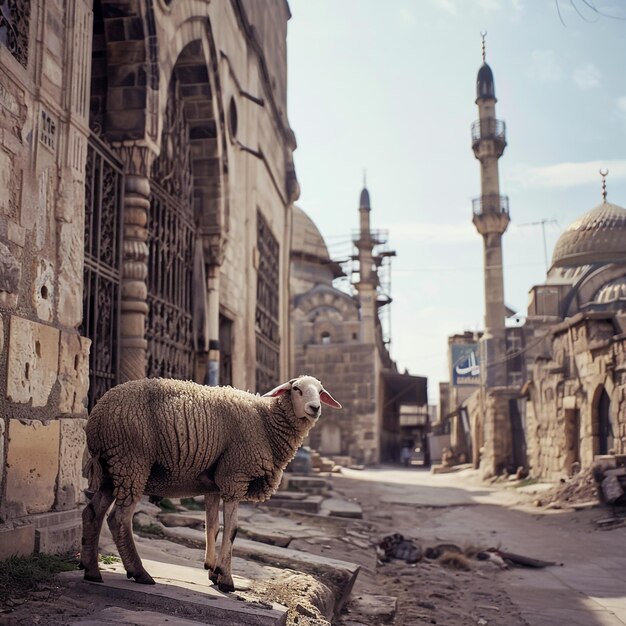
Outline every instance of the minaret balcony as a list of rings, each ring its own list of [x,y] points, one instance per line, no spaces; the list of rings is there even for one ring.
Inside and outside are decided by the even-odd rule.
[[[496,194],[487,194],[473,200],[473,222],[480,234],[484,235],[490,233],[504,233],[510,221],[509,210],[509,200],[507,196],[503,196]]]
[[[506,125],[504,121],[493,118],[481,118],[473,123],[471,128],[472,140],[472,147],[476,157],[479,158],[485,151],[490,153],[493,149],[498,157],[502,155],[507,144],[506,139]]]

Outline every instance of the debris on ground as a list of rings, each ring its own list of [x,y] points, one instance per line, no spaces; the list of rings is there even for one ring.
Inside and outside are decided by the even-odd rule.
[[[576,504],[584,503],[587,505],[592,502],[599,503],[598,486],[592,468],[587,468],[567,478],[562,479],[559,483],[552,488],[542,493],[540,498],[534,503],[538,506],[542,506],[548,508],[574,508]]]
[[[376,546],[377,561],[380,564],[387,562],[393,558],[402,560],[409,564],[414,564],[422,559],[422,550],[420,546],[410,539],[405,539],[403,535],[399,533],[394,533],[384,537]]]

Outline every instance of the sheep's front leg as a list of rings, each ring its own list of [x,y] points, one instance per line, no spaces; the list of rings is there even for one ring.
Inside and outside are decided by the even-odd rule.
[[[237,533],[238,527],[238,517],[237,513],[238,507],[238,501],[224,501],[223,510],[223,515],[224,519],[222,541],[218,561],[213,573],[217,576],[217,583],[220,591],[231,592],[235,590],[232,577],[231,568],[233,542]]]
[[[205,494],[205,506],[206,520],[205,527],[206,539],[204,568],[209,570],[209,577],[213,583],[217,583],[217,575],[215,572],[217,558],[216,551],[216,542],[219,531],[219,510],[220,496],[219,492]]]
[[[143,567],[141,560],[136,550],[132,532],[132,520],[137,501],[133,501],[130,505],[124,505],[118,500],[108,518],[108,524],[119,552],[121,558],[127,573],[127,578],[134,578],[136,582],[143,584],[155,584],[154,580]]]
[[[102,577],[99,570],[98,563],[98,550],[99,538],[103,521],[107,511],[114,499],[112,491],[102,488],[94,494],[92,498],[85,507],[82,514],[83,529],[80,566],[84,571],[84,579],[93,582],[102,582]]]

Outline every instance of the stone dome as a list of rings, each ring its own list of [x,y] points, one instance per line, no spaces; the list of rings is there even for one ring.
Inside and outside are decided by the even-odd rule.
[[[292,246],[292,255],[299,256],[324,263],[330,263],[330,258],[327,247],[319,230],[310,217],[298,206],[293,206]]]
[[[477,87],[477,100],[482,99],[495,99],[495,87],[493,75],[491,68],[487,63],[483,63],[478,72],[476,85]]]
[[[576,221],[572,222],[563,234],[559,237],[553,253],[552,263],[554,267],[569,267],[595,263],[626,262],[626,209],[605,201],[589,211]]]

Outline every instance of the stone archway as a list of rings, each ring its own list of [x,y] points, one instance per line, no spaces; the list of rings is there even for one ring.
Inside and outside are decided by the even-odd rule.
[[[196,40],[187,44],[178,57],[170,78],[167,103],[163,120],[159,155],[153,163],[150,175],[151,196],[148,217],[148,299],[149,309],[146,326],[148,345],[147,375],[192,379],[205,382],[208,353],[214,350],[220,346],[210,345],[210,340],[218,338],[216,329],[211,337],[211,321],[219,328],[218,308],[214,307],[215,321],[207,310],[205,264],[219,271],[220,258],[214,258],[213,243],[221,244],[221,170],[213,98],[202,41]],[[219,299],[218,291],[212,288],[211,299]],[[209,271],[209,279],[215,280],[219,272]],[[207,334],[207,317],[209,317],[209,334]]]

